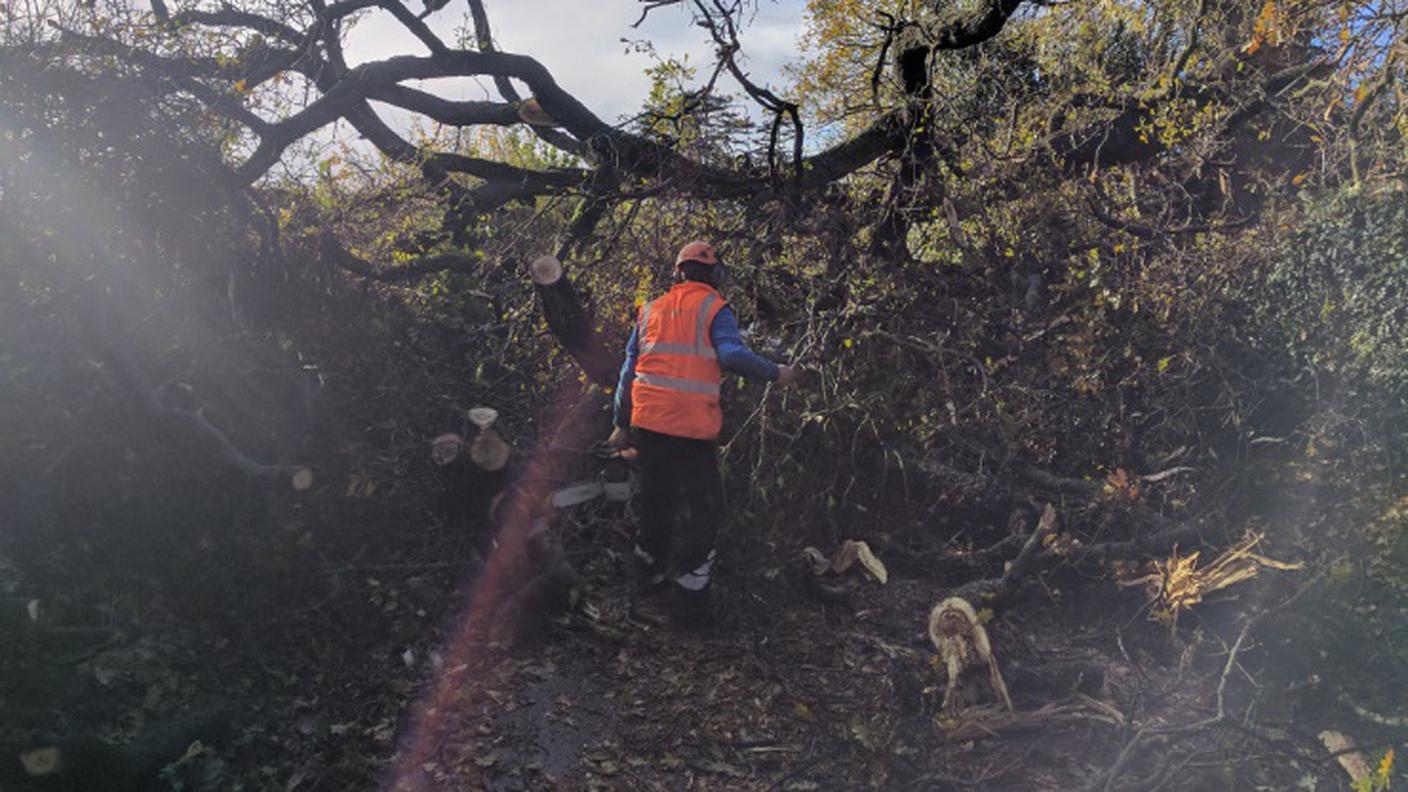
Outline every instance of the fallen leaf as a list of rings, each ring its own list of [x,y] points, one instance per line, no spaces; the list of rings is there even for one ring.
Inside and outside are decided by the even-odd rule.
[[[60,749],[56,746],[47,746],[40,748],[22,752],[19,757],[26,774],[32,777],[38,777],[53,774],[60,766]]]
[[[845,572],[858,560],[864,568],[882,584],[887,583],[888,573],[882,562],[875,556],[866,543],[862,541],[846,540],[842,544],[840,549],[832,561],[831,570],[838,573]]]

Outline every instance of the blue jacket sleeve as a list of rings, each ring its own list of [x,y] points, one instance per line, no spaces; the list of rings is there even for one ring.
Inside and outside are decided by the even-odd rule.
[[[635,375],[635,368],[639,353],[638,322],[633,328],[626,347],[625,358],[621,368],[620,375],[614,398],[614,423],[616,427],[630,428],[631,406],[631,388]]]
[[[776,364],[754,353],[741,338],[736,317],[731,308],[725,306],[716,316],[711,326],[711,340],[716,351],[721,368],[725,370],[752,380],[773,381],[777,379],[779,370]]]

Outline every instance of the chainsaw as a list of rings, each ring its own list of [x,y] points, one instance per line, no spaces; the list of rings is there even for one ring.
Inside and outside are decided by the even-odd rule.
[[[554,509],[567,509],[601,497],[610,502],[627,502],[640,491],[637,452],[635,448],[609,449],[602,443],[592,448],[592,455],[600,464],[596,477],[590,480],[572,484],[552,492],[547,500]]]

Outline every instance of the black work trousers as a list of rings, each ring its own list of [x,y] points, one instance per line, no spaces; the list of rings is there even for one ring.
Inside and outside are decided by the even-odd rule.
[[[656,573],[671,575],[680,586],[691,591],[702,591],[708,586],[715,554],[715,543],[724,515],[724,492],[717,456],[717,441],[683,438],[641,429],[636,429],[636,444],[641,475],[641,513],[636,552]]]

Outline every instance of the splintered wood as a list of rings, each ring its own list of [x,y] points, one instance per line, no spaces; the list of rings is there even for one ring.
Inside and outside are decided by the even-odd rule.
[[[843,542],[834,556],[828,559],[821,551],[813,547],[806,547],[802,552],[805,559],[810,565],[813,573],[818,576],[828,573],[844,573],[858,562],[870,575],[883,585],[888,582],[888,570],[865,542],[848,539]]]
[[[992,648],[989,636],[972,605],[960,597],[949,597],[936,605],[930,612],[928,622],[928,634],[945,666],[947,681],[943,704],[944,713],[953,716],[965,707],[975,703],[978,692],[978,681],[983,671],[987,671],[987,682],[993,695],[1010,713],[1015,710]]]
[[[1357,785],[1373,775],[1368,762],[1363,754],[1355,750],[1355,745],[1351,738],[1340,732],[1332,730],[1326,730],[1317,735],[1328,752],[1336,756],[1338,763],[1350,778],[1351,782]]]
[[[997,737],[1006,733],[1035,729],[1048,729],[1061,723],[1095,722],[1114,726],[1121,725],[1118,714],[1105,704],[1089,700],[1063,703],[1050,703],[1036,710],[1015,712],[991,706],[968,709],[957,719],[939,721],[948,741],[959,742]]]
[[[1148,591],[1153,606],[1150,618],[1173,626],[1183,612],[1200,603],[1211,593],[1254,578],[1264,569],[1289,571],[1303,568],[1303,563],[1278,561],[1252,552],[1264,535],[1250,532],[1242,540],[1204,567],[1198,567],[1199,552],[1180,557],[1176,551],[1165,561],[1153,561],[1153,573],[1134,579],[1121,582],[1123,586],[1144,585]]]

